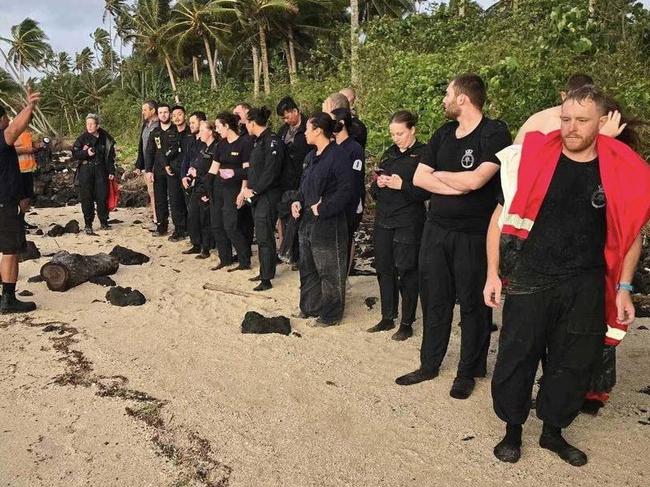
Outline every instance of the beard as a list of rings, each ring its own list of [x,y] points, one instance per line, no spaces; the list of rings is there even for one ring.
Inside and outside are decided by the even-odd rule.
[[[449,120],[456,120],[460,114],[460,111],[455,103],[453,103],[448,106],[445,107],[444,116]]]
[[[581,152],[592,146],[598,134],[599,133],[594,134],[586,137],[582,137],[562,136],[564,147],[571,152]]]

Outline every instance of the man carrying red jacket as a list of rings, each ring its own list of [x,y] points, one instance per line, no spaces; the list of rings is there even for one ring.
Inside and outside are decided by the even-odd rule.
[[[630,285],[641,251],[640,229],[650,218],[650,168],[640,156],[622,142],[599,134],[599,129],[607,120],[606,97],[591,85],[570,92],[561,107],[561,130],[544,135],[538,132],[528,133],[522,146],[512,146],[496,154],[501,163],[503,199],[492,217],[487,239],[488,269],[484,295],[486,304],[494,308],[499,305],[503,278],[506,294],[498,355],[492,382],[492,393],[495,412],[506,424],[506,436],[495,447],[494,454],[501,461],[515,463],[520,457],[522,427],[530,410],[532,388],[540,359],[546,350],[547,358],[537,397],[537,415],[544,423],[539,446],[554,452],[572,466],[587,464],[587,455],[564,440],[561,430],[569,426],[578,414],[589,386],[592,369],[602,355],[603,345],[617,345],[634,319]]]

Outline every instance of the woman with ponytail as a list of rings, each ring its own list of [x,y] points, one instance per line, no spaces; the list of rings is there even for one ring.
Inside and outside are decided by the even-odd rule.
[[[352,195],[354,178],[347,154],[332,140],[336,123],[328,113],[321,112],[308,119],[306,134],[307,143],[316,147],[307,157],[297,201],[292,204],[292,216],[297,219],[301,217],[299,233],[300,251],[300,310],[296,316],[300,318],[317,317],[312,326],[325,327],[338,324],[343,316],[345,301],[346,266],[348,239],[346,211]]]
[[[349,275],[353,265],[354,255],[354,236],[361,222],[365,205],[365,152],[363,148],[355,139],[350,136],[350,129],[352,125],[352,114],[350,110],[346,108],[337,108],[332,111],[331,114],[335,121],[334,133],[336,144],[347,154],[353,176],[352,185],[352,196],[349,203],[346,214],[348,227],[348,255],[346,268]]]

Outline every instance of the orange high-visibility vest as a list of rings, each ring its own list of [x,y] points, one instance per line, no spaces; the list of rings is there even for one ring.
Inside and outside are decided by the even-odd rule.
[[[21,173],[32,172],[36,170],[37,166],[37,162],[34,153],[30,154],[22,154],[18,155],[20,168]],[[18,138],[15,143],[16,149],[21,148],[33,148],[32,134],[26,129]]]

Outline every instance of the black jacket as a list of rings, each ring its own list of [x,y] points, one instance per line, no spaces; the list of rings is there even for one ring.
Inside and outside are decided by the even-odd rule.
[[[284,146],[279,137],[268,128],[256,138],[250,156],[250,166],[247,172],[248,185],[256,194],[261,194],[274,189],[280,189],[280,180],[285,157],[285,151]]]
[[[335,142],[331,142],[320,155],[316,155],[316,149],[309,153],[306,159],[306,165],[303,175],[298,195],[298,199],[305,209],[315,204],[321,200],[318,210],[319,216],[323,218],[332,217],[345,212],[354,191],[354,187],[357,183],[357,177],[353,172],[348,155]]]
[[[188,130],[186,135],[182,138],[181,142],[182,158],[180,174],[181,178],[186,176],[188,171],[191,166],[193,161],[197,158],[200,148],[205,145],[203,142]]]
[[[425,219],[425,207],[424,203],[431,195],[426,191],[413,185],[413,176],[420,161],[429,157],[430,150],[428,145],[417,141],[403,153],[395,144],[385,151],[378,167],[385,170],[389,174],[395,174],[400,176],[402,180],[402,190],[396,190],[385,187],[380,189],[375,180],[372,184],[369,191],[372,197],[377,201],[375,223],[387,228],[400,228],[423,223]]]
[[[166,174],[165,167],[169,165],[174,173],[180,173],[182,156],[182,148],[181,141],[185,132],[178,132],[177,128],[172,124],[167,130],[163,130],[160,126],[155,128],[150,135],[145,155],[145,170],[148,172],[153,172],[160,175]]]
[[[349,134],[365,149],[366,148],[367,140],[368,133],[367,128],[363,122],[362,122],[354,115],[352,118],[352,122],[351,126],[349,130]]]
[[[291,127],[285,123],[280,129],[278,135],[285,145],[286,157],[281,179],[281,184],[283,191],[290,190],[294,190],[299,187],[302,174],[303,164],[306,156],[314,147],[307,144],[305,134],[307,121],[308,117],[301,113],[301,122],[299,126],[292,142],[288,144],[285,143],[285,138]]]
[[[115,141],[110,134],[100,127],[98,131],[99,136],[97,137],[86,132],[80,135],[75,142],[72,149],[72,156],[73,160],[94,162],[96,166],[104,169],[108,175],[115,175]],[[84,145],[95,149],[95,155],[91,156],[88,153],[88,149],[84,149]]]

